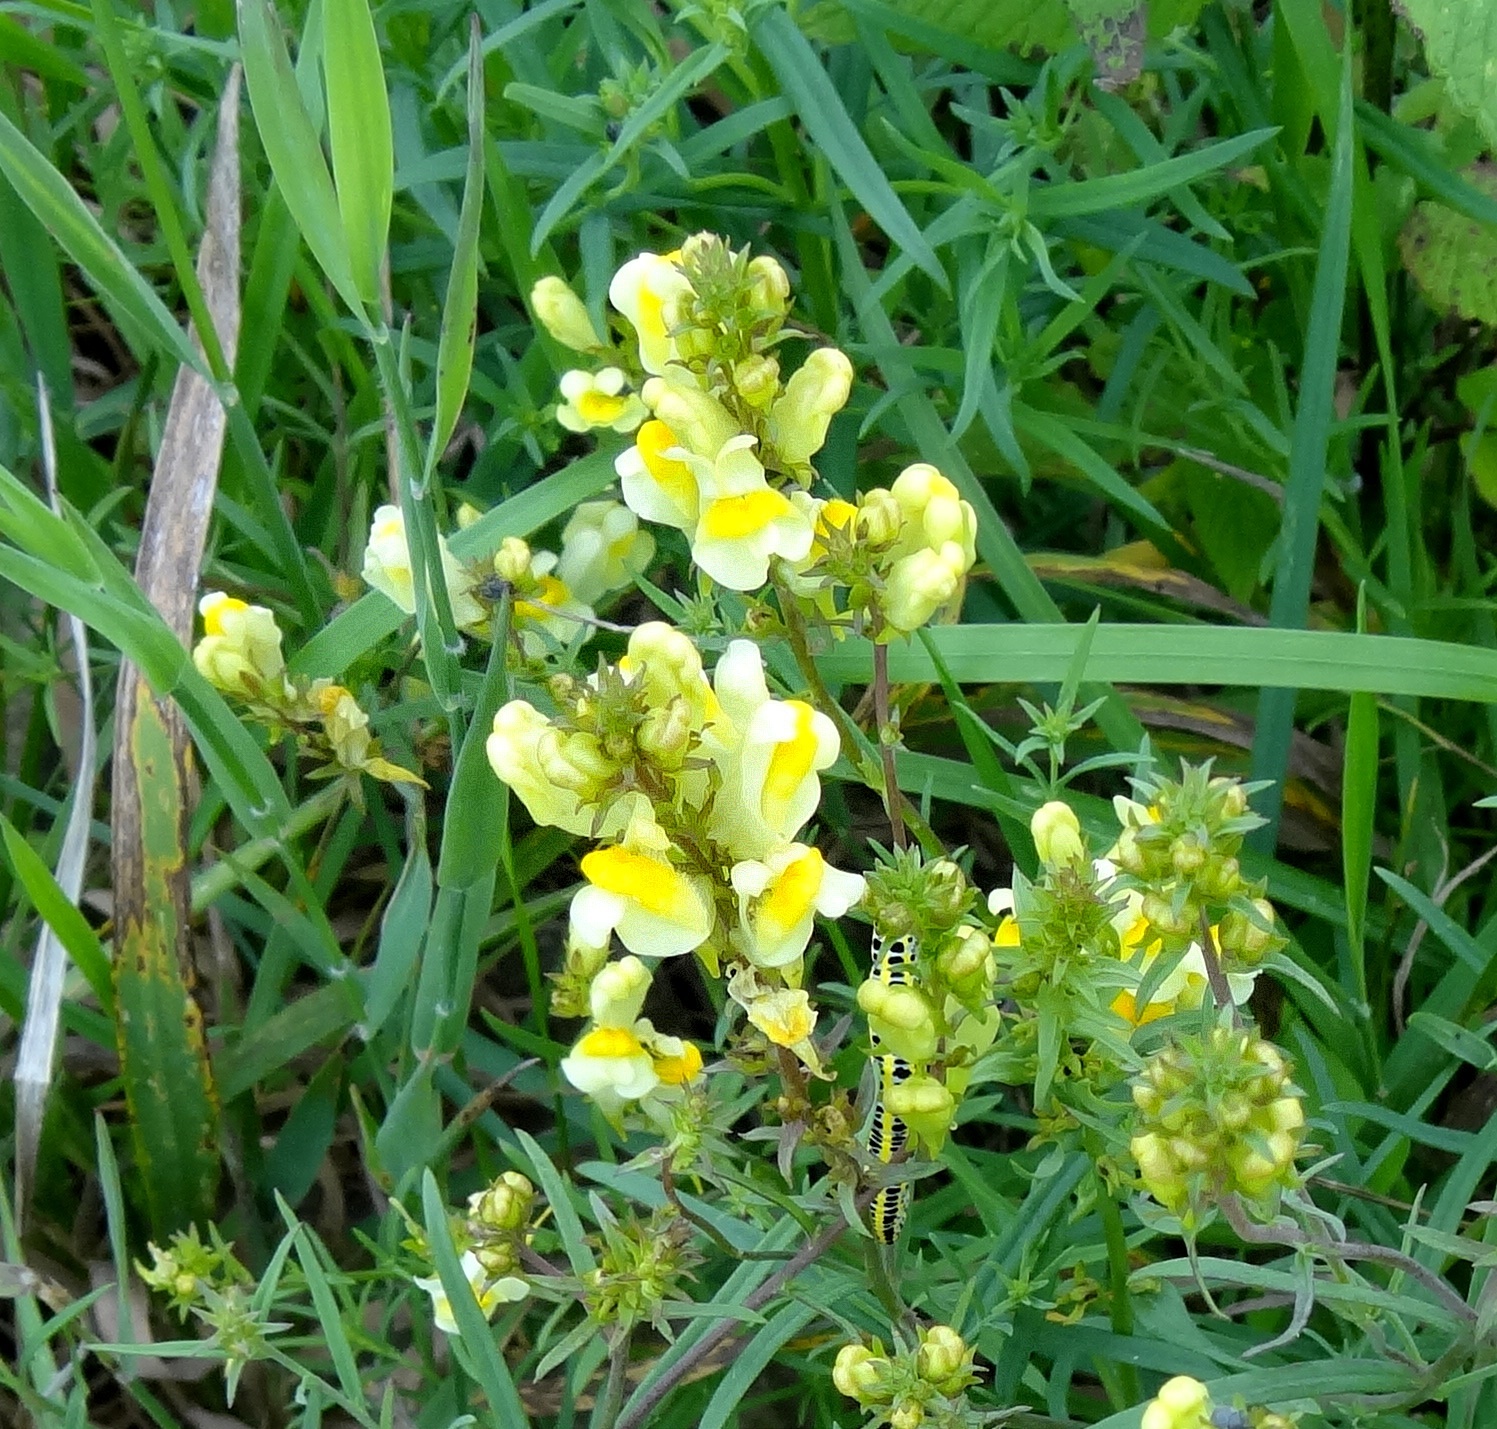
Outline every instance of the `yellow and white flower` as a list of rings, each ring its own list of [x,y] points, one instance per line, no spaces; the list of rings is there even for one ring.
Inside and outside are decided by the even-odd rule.
[[[677,356],[672,330],[676,326],[678,304],[692,294],[691,284],[676,263],[666,256],[645,252],[625,263],[614,275],[609,288],[610,301],[632,324],[638,340],[640,362],[647,372],[658,374]]]
[[[749,980],[736,977],[730,984],[730,991],[745,1009],[749,1022],[773,1044],[788,1049],[813,1072],[819,1074],[821,1063],[811,1038],[818,1017],[805,990],[786,988],[763,990]]]
[[[572,350],[584,353],[601,350],[608,345],[598,334],[583,302],[565,281],[555,275],[547,275],[536,282],[531,293],[531,305],[536,317],[552,338]]]
[[[743,860],[734,865],[729,878],[738,898],[740,914],[740,945],[749,961],[764,969],[780,969],[799,960],[809,943],[815,914],[839,919],[864,896],[865,882],[861,875],[844,872],[828,865],[819,850],[797,842],[768,854],[764,860]]]
[[[635,443],[614,460],[625,503],[642,519],[686,531],[694,530],[698,519],[701,498],[692,469],[677,454],[683,450],[676,434],[663,422],[651,418],[636,432]]]
[[[578,600],[592,605],[607,594],[630,585],[635,575],[644,573],[655,555],[655,540],[649,533],[640,529],[638,516],[620,501],[597,501],[578,506],[562,531],[562,550],[554,572]]]
[[[558,383],[563,400],[556,412],[557,421],[567,430],[579,433],[597,429],[607,429],[622,433],[634,431],[649,414],[638,396],[627,390],[627,377],[620,368],[608,366],[595,373],[575,369],[565,372]]]
[[[755,452],[756,438],[744,434],[728,441],[711,461],[694,456],[686,458],[701,494],[698,521],[691,537],[692,557],[698,566],[721,585],[737,591],[757,590],[766,583],[772,556],[796,563],[808,554],[813,538],[812,522],[786,495],[771,488]]]
[[[193,661],[200,673],[219,690],[245,696],[279,698],[285,691],[285,663],[282,651],[282,635],[271,610],[219,592],[211,592],[202,597],[199,606],[205,633],[193,650]]]
[[[364,580],[407,614],[414,614],[416,607],[412,561],[402,513],[398,506],[384,504],[375,512],[366,547],[362,572]],[[439,536],[440,559],[455,622],[461,630],[482,626],[487,617],[483,607],[473,595],[464,571],[448,548],[445,539]]]
[[[591,606],[578,598],[554,572],[559,559],[555,552],[535,551],[521,537],[506,537],[492,560],[495,574],[514,588],[515,596],[511,611],[513,627],[527,656],[538,657],[546,652],[548,641],[561,645],[568,644],[589,627],[596,616]]]
[[[475,1253],[469,1250],[461,1256],[460,1267],[485,1318],[491,1318],[498,1304],[517,1302],[528,1293],[528,1283],[516,1275],[491,1279]],[[414,1277],[414,1283],[431,1297],[435,1327],[450,1336],[460,1333],[451,1303],[439,1277]]]
[[[560,1064],[562,1072],[573,1086],[597,1102],[606,1115],[615,1120],[624,1103],[638,1100],[650,1094],[661,1083],[652,1058],[634,1027],[598,1026],[586,1032]]]
[[[670,861],[670,841],[649,818],[635,818],[620,844],[595,849],[583,857],[580,867],[588,885],[575,894],[571,907],[571,920],[586,939],[595,942],[614,931],[626,947],[639,956],[657,959],[680,955],[698,948],[711,935],[715,920],[710,886],[705,878],[684,872]]]
[[[820,348],[813,352],[787,382],[782,393],[770,408],[767,439],[788,471],[795,472],[808,467],[811,459],[824,443],[831,419],[846,405],[851,389],[853,367],[844,353],[834,348]]]
[[[712,834],[740,860],[762,859],[772,850],[790,842],[814,813],[820,801],[819,773],[836,761],[840,746],[836,728],[827,717],[802,701],[764,698],[741,725],[741,744],[718,757],[723,778],[713,809]]]

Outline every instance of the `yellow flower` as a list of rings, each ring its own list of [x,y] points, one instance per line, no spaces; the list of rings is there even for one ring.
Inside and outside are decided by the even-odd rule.
[[[415,613],[414,576],[402,511],[395,505],[383,505],[375,512],[366,547],[362,573],[366,582],[407,614]],[[461,629],[469,629],[482,625],[487,617],[485,610],[472,594],[471,585],[443,538],[439,537],[440,558],[455,623]]]
[[[203,596],[198,606],[204,622],[204,636],[193,649],[193,660],[201,675],[223,692],[262,698],[277,698],[285,696],[285,664],[281,647],[282,636],[271,611],[216,591]]]
[[[572,923],[593,942],[614,931],[630,951],[643,957],[662,958],[688,953],[707,940],[715,923],[710,887],[702,876],[684,873],[669,861],[670,843],[653,823],[642,817],[632,822],[621,844],[593,850],[582,858],[581,870],[589,885],[575,894],[571,907]]]
[[[729,878],[738,898],[740,914],[739,940],[745,956],[755,965],[765,969],[783,968],[799,959],[810,941],[815,913],[830,918],[840,918],[863,897],[865,882],[861,875],[850,874],[828,866],[818,849],[795,842],[761,860],[745,860],[734,865]]]
[[[886,578],[882,608],[888,625],[896,632],[909,633],[923,626],[938,612],[953,605],[961,594],[966,573],[970,565],[957,542],[946,542],[939,549],[921,548],[895,561]]]
[[[1203,1384],[1189,1376],[1178,1376],[1164,1383],[1157,1395],[1144,1410],[1140,1423],[1140,1429],[1209,1429],[1212,1404],[1209,1393]]]
[[[657,1033],[647,1040],[647,1049],[651,1055],[653,1068],[663,1088],[676,1088],[684,1086],[697,1078],[703,1069],[702,1053],[691,1041]]]
[[[615,308],[630,320],[637,337],[641,364],[647,372],[658,374],[677,356],[672,331],[677,322],[678,304],[692,294],[691,284],[676,263],[661,255],[645,252],[626,262],[614,275],[609,288],[609,297]]]
[[[718,664],[714,684],[725,718],[714,727],[715,741],[707,746],[722,774],[712,816],[711,834],[739,860],[762,859],[771,851],[790,842],[814,813],[821,797],[818,773],[836,761],[840,746],[836,728],[827,717],[801,701],[779,701],[768,697],[758,648],[748,641],[734,641]]]
[[[584,1034],[560,1064],[562,1072],[573,1086],[594,1100],[611,1120],[616,1120],[624,1103],[645,1097],[660,1084],[653,1060],[634,1027],[603,1026],[594,1028]]]
[[[495,713],[492,732],[486,742],[486,754],[497,777],[521,799],[535,823],[561,828],[578,835],[616,837],[647,804],[643,793],[626,793],[611,801],[599,825],[596,804],[610,789],[619,769],[604,756],[594,736],[576,731],[563,736],[548,719],[526,701],[514,699]],[[592,946],[603,946],[607,937],[585,939]]]
[[[785,468],[793,472],[809,466],[810,460],[824,443],[830,421],[847,403],[854,371],[847,356],[833,347],[814,350],[786,384],[783,392],[770,408],[767,440],[779,456]]]
[[[1037,809],[1031,819],[1030,826],[1037,852],[1044,863],[1054,866],[1073,864],[1085,855],[1079,821],[1073,809],[1063,801],[1051,800]]]
[[[594,978],[589,995],[590,1010],[593,1022],[599,1026],[632,1027],[638,1018],[652,980],[649,970],[635,956],[627,956],[615,962],[605,965]]]
[[[626,390],[627,378],[621,369],[609,366],[595,373],[574,369],[563,374],[558,385],[564,401],[557,409],[557,421],[567,430],[578,433],[596,429],[608,429],[622,433],[634,431],[647,416],[646,408],[637,396]]]
[[[807,992],[802,989],[778,989],[761,993],[750,1001],[746,1009],[750,1023],[775,1044],[801,1053],[814,1029],[818,1013],[811,1007]]]
[[[906,521],[917,529],[919,543],[935,550],[951,540],[959,544],[969,569],[975,558],[976,515],[972,507],[962,499],[956,486],[929,463],[916,463],[904,469],[889,490],[902,511]]]
[[[955,1100],[950,1091],[941,1081],[927,1073],[915,1072],[902,1082],[890,1088],[885,1097],[885,1107],[888,1113],[904,1121],[910,1134],[932,1159],[938,1155],[951,1126],[955,1111]]]
[[[574,351],[589,352],[602,349],[607,345],[598,334],[583,302],[565,281],[555,275],[547,275],[536,282],[531,293],[531,305],[537,319],[555,340]]]
[[[329,683],[317,690],[316,699],[325,733],[339,763],[346,768],[357,769],[367,762],[371,743],[368,715],[363,711],[350,691],[340,685]]]
[[[663,708],[676,698],[681,699],[690,713],[693,729],[718,715],[718,701],[704,671],[699,650],[687,635],[664,621],[651,621],[637,627],[630,636],[625,654],[619,659],[618,668],[631,681],[640,683],[650,708]]]
[[[925,995],[913,986],[891,984],[870,976],[857,989],[857,1003],[868,1017],[870,1033],[878,1039],[881,1051],[901,1057],[912,1062],[926,1062],[934,1056],[939,1043],[934,1010]]]
[[[663,421],[652,419],[643,423],[636,435],[635,444],[616,458],[615,465],[624,499],[630,509],[643,519],[683,530],[693,530],[698,519],[700,499],[696,478],[691,469],[680,457],[684,450],[676,434]]]
[[[645,572],[655,554],[655,538],[641,529],[635,512],[617,501],[595,501],[578,505],[562,532],[562,548],[555,573],[579,601],[593,604],[606,594],[630,585],[635,575]]]
[[[513,587],[515,593],[510,615],[524,653],[535,659],[545,654],[551,642],[562,646],[590,632],[595,611],[576,596],[555,573],[559,557],[550,551],[532,551],[528,543],[517,537],[506,537],[493,558],[494,573]]]
[[[485,1318],[491,1318],[498,1304],[518,1301],[528,1293],[528,1284],[519,1277],[507,1276],[491,1280],[474,1252],[468,1251],[461,1256],[460,1266]],[[439,1277],[414,1277],[414,1283],[432,1298],[435,1327],[447,1334],[456,1336],[459,1332],[452,1306]]]
[[[843,1346],[837,1356],[832,1373],[833,1384],[840,1393],[864,1406],[889,1402],[889,1395],[884,1382],[890,1366],[886,1357],[876,1354],[866,1346],[854,1343]]]

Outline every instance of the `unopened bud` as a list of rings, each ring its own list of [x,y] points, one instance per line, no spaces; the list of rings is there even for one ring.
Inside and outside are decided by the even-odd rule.
[[[574,351],[590,352],[607,346],[599,335],[581,299],[560,277],[549,275],[540,279],[532,289],[531,304],[536,317],[552,338]]]
[[[887,1401],[883,1392],[884,1379],[889,1367],[889,1361],[861,1344],[847,1344],[839,1351],[832,1373],[833,1383],[840,1393],[864,1406]]]
[[[1049,801],[1040,807],[1031,818],[1030,827],[1041,860],[1051,866],[1069,866],[1085,858],[1085,851],[1078,818],[1070,806],[1061,801]]]
[[[962,1337],[950,1326],[934,1325],[923,1332],[916,1356],[916,1367],[918,1375],[943,1393],[949,1394],[958,1392],[965,1381],[970,1359],[968,1348]]]
[[[779,391],[779,364],[775,358],[759,354],[753,354],[736,364],[733,370],[733,384],[740,396],[750,407],[762,411],[768,407]]]

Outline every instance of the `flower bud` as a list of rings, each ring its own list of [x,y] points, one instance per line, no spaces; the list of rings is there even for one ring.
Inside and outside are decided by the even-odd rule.
[[[893,544],[899,537],[904,525],[904,514],[887,488],[874,488],[861,494],[858,503],[857,534],[868,543],[876,547],[885,547]]]
[[[910,1134],[931,1157],[935,1157],[944,1143],[955,1112],[955,1100],[947,1087],[933,1076],[925,1073],[916,1073],[887,1092],[884,1103],[888,1112],[904,1121]]]
[[[679,769],[690,747],[693,734],[691,713],[683,697],[675,696],[665,705],[648,710],[641,721],[636,736],[637,747],[663,770]]]
[[[783,266],[772,256],[760,255],[752,258],[747,266],[751,298],[757,311],[783,319],[787,311],[791,290],[790,281]]]
[[[761,354],[752,354],[736,364],[733,370],[733,384],[741,398],[751,407],[757,410],[764,410],[773,402],[779,391],[779,364],[775,358]]]
[[[957,937],[943,948],[936,961],[936,971],[958,997],[968,1000],[985,995],[990,988],[996,972],[991,940],[983,930],[975,928],[957,929]]]
[[[903,1398],[893,1409],[889,1418],[890,1429],[918,1429],[925,1422],[925,1413],[923,1405],[917,1400],[912,1398]]]
[[[882,604],[883,612],[888,625],[897,632],[910,633],[924,625],[938,612],[958,599],[969,564],[957,543],[947,542],[938,550],[923,548],[895,561],[886,578]]]
[[[565,281],[555,275],[547,275],[536,282],[531,293],[531,305],[537,319],[553,339],[574,351],[587,352],[601,349],[607,345],[598,334],[583,302]]]
[[[1140,1429],[1207,1429],[1211,1407],[1210,1396],[1204,1385],[1189,1376],[1178,1376],[1166,1382],[1156,1397],[1146,1408],[1140,1422]]]
[[[590,1011],[594,1022],[599,1026],[632,1027],[639,1015],[651,983],[651,973],[637,957],[630,955],[604,966],[595,976],[589,994]]]
[[[923,995],[913,987],[890,985],[871,977],[858,988],[857,1002],[868,1017],[871,1033],[878,1038],[881,1050],[914,1062],[926,1062],[935,1055],[938,1038],[933,1009]]]
[[[839,1351],[832,1373],[833,1383],[840,1393],[864,1406],[888,1401],[882,1385],[889,1368],[889,1360],[860,1344],[847,1344]]]
[[[831,419],[848,402],[854,370],[845,354],[834,348],[822,348],[813,351],[785,385],[782,395],[773,404],[769,411],[768,438],[786,468],[793,470],[808,466],[811,458],[823,445]]]
[[[971,1360],[971,1353],[962,1337],[952,1327],[937,1324],[930,1327],[921,1333],[921,1341],[916,1353],[916,1368],[918,1375],[948,1397],[960,1392],[967,1381]]]
[[[1078,817],[1069,805],[1061,801],[1050,801],[1040,807],[1031,818],[1030,828],[1040,857],[1047,865],[1058,866],[1077,864],[1086,857]]]

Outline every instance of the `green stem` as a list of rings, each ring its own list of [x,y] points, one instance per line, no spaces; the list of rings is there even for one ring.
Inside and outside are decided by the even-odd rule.
[[[1097,1183],[1098,1205],[1108,1251],[1110,1296],[1109,1305],[1111,1325],[1119,1336],[1131,1336],[1134,1328],[1131,1300],[1128,1288],[1128,1254],[1125,1231],[1118,1206],[1105,1182],[1098,1176]],[[1141,1395],[1136,1366],[1121,1361],[1116,1365],[1123,1398],[1126,1403],[1137,1403]]]
[[[874,695],[878,742],[884,774],[884,799],[895,847],[902,852],[908,845],[903,801],[898,785],[894,745],[896,734],[890,719],[888,656],[888,645],[880,641],[874,644]]]
[[[247,842],[204,869],[191,882],[191,907],[194,914],[203,912],[224,894],[241,885],[245,873],[256,871],[276,854],[284,851],[287,842],[305,832],[319,822],[332,817],[345,795],[342,783],[329,785],[296,809],[276,834]]]

